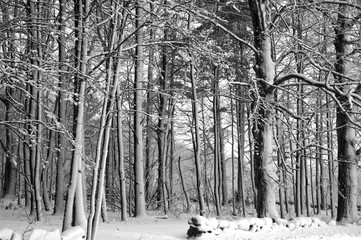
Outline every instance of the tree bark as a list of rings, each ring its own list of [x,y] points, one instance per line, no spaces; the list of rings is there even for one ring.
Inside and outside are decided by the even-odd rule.
[[[237,178],[238,192],[239,210],[241,206],[242,208],[242,214],[245,218],[246,215],[244,191],[244,154],[245,136],[244,138],[245,132],[245,107],[244,103],[239,100],[237,102],[237,125],[238,147],[238,158],[237,156],[238,164],[238,174]],[[239,86],[237,91],[240,96],[242,96],[243,92],[242,87]],[[251,156],[251,151],[250,154]]]
[[[165,180],[166,180],[165,174],[166,170],[166,159],[167,139],[166,122],[168,99],[168,79],[169,75],[168,58],[168,50],[165,44],[161,49],[161,73],[159,79],[159,84],[160,88],[159,93],[159,104],[158,119],[157,134],[158,156],[158,181],[157,196],[158,208],[163,204],[163,211],[166,215],[168,211],[168,203],[166,197],[166,184]],[[163,37],[164,41],[168,41],[168,31],[166,28],[163,32],[164,36]],[[167,4],[165,0],[165,4]]]
[[[204,191],[203,187],[201,174],[200,155],[200,146],[201,148],[200,141],[200,131],[199,127],[198,108],[197,99],[198,101],[196,88],[194,63],[192,62],[191,61],[190,68],[190,74],[192,90],[192,111],[194,128],[195,142],[193,142],[194,156],[195,165],[196,169],[197,189],[198,198],[199,204],[199,212],[201,216],[205,214],[204,197]]]
[[[220,140],[219,133],[219,119],[217,116],[218,102],[217,104],[218,99],[217,95],[219,94],[218,91],[217,69],[217,66],[214,66],[214,73],[213,94],[213,117],[214,123],[213,127],[214,137],[214,146],[213,150],[214,160],[214,198],[215,202],[216,214],[217,216],[221,216],[221,202],[220,198],[221,192],[221,175],[220,154],[220,149],[219,144]]]
[[[254,44],[257,50],[255,54],[255,70],[257,79],[258,96],[253,96],[254,100],[252,108],[255,114],[253,129],[253,134],[255,142],[254,154],[255,183],[257,190],[257,217],[278,217],[278,213],[276,209],[275,196],[276,187],[274,182],[277,178],[273,164],[272,158],[273,136],[272,128],[273,120],[272,106],[271,104],[274,100],[273,92],[268,89],[268,86],[273,84],[275,76],[275,64],[272,58],[270,33],[268,24],[270,24],[268,2],[263,0],[250,0],[249,5],[252,19],[254,34]]]
[[[66,88],[66,78],[65,73],[66,69],[65,60],[66,62],[65,43],[65,20],[66,0],[59,0],[59,35],[58,39],[59,63],[58,70],[59,68],[58,98],[57,102],[58,106],[57,119],[59,123],[59,132],[57,135],[57,142],[58,154],[56,166],[56,187],[55,196],[54,215],[59,215],[64,213],[64,207],[65,209],[64,200],[65,187],[64,178],[64,169],[66,146],[66,139],[65,135],[66,125],[66,105],[65,96],[64,92]]]
[[[327,157],[328,163],[328,170],[329,184],[330,198],[331,218],[335,218],[336,214],[335,205],[334,182],[334,160],[333,153],[331,150],[328,154],[328,159]],[[329,97],[330,96],[326,95],[326,108],[327,110],[326,115],[327,123],[326,121],[327,135],[327,148],[329,149],[333,149],[333,135],[331,129],[333,128],[332,119],[331,109],[329,101]]]
[[[136,54],[135,79],[134,84],[135,89],[134,98],[134,162],[135,184],[134,188],[135,192],[135,217],[146,217],[145,198],[144,180],[143,157],[143,129],[142,122],[143,116],[142,112],[143,92],[143,63],[144,59],[143,48],[143,32],[142,27],[144,20],[143,1],[138,0],[136,4],[136,28],[139,29],[136,35],[136,43],[137,41]]]
[[[356,151],[355,147],[356,143],[356,137],[355,130],[353,126],[354,117],[353,112],[353,107],[348,98],[343,96],[337,96],[338,103],[336,110],[336,120],[338,151],[338,165],[339,169],[338,174],[338,196],[337,221],[343,223],[355,223],[357,220],[357,166]],[[349,8],[346,4],[340,4],[338,8],[338,18],[334,28],[335,32],[335,40],[334,42],[336,53],[335,71],[341,75],[333,75],[338,83],[344,83],[348,80],[342,77],[350,73],[349,61],[348,56],[352,51],[350,41],[351,37],[350,32],[352,29],[350,14],[351,12]],[[344,93],[348,93],[353,90],[351,85],[347,84],[340,88]],[[350,1],[340,1],[347,3]]]
[[[76,37],[75,45],[76,53],[75,69],[78,71],[75,74],[74,89],[75,93],[74,106],[74,121],[73,125],[74,133],[74,147],[72,157],[69,186],[67,193],[66,205],[63,222],[63,232],[73,226],[81,226],[86,232],[87,226],[87,222],[85,214],[83,180],[83,176],[84,134],[85,93],[86,83],[85,77],[86,73],[86,66],[88,46],[88,40],[86,34],[88,30],[88,24],[89,0],[74,0],[74,6]]]
[[[121,220],[123,221],[127,221],[128,217],[127,210],[126,187],[126,181],[124,165],[124,156],[123,135],[123,127],[122,116],[121,95],[120,87],[118,84],[117,95],[117,141],[118,145],[119,163],[119,170],[118,168],[120,181],[121,199]],[[119,72],[121,65],[119,60],[117,64],[115,77],[118,78],[119,76],[120,70]]]

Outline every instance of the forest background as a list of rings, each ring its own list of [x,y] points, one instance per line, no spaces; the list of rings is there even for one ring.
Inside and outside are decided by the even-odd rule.
[[[175,216],[183,212],[221,216],[229,214],[246,216],[253,213],[259,217],[286,217],[326,213],[341,223],[353,223],[358,221],[358,172],[361,90],[359,69],[360,59],[360,1],[279,1],[252,0],[246,1],[183,1],[59,0],[55,1],[27,0],[0,0],[0,82],[1,147],[0,184],[2,202],[13,201],[26,208],[39,221],[46,210],[64,216],[63,231],[76,224],[87,230],[87,239],[94,239],[101,214],[106,220],[106,209],[121,211],[124,222],[129,216],[142,217],[153,211]]]

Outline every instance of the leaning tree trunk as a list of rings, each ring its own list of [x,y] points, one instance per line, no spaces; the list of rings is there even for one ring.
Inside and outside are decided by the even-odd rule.
[[[67,196],[62,229],[64,231],[68,229],[72,226],[80,226],[86,231],[87,222],[85,212],[83,188],[83,173],[84,135],[85,94],[86,82],[84,78],[86,74],[86,67],[85,63],[88,49],[88,43],[86,35],[88,24],[89,0],[84,0],[84,8],[81,0],[76,0],[74,8],[76,33],[77,38],[75,44],[77,60],[76,59],[75,66],[78,72],[76,72],[74,84],[75,88],[74,111],[74,146],[72,158],[70,178]]]
[[[343,96],[337,95],[338,104],[336,111],[336,120],[338,151],[338,165],[339,169],[338,174],[338,198],[337,221],[344,222],[353,223],[357,221],[357,163],[355,147],[356,143],[356,136],[353,124],[354,119],[353,112],[353,107],[350,99],[345,95],[349,92],[353,91],[352,86],[348,84],[344,84],[340,90],[346,94]],[[338,10],[338,19],[334,29],[335,31],[335,39],[334,43],[336,51],[336,58],[335,69],[338,74],[335,74],[335,80],[339,83],[347,83],[347,79],[343,76],[350,74],[350,64],[347,56],[351,53],[350,32],[352,27],[351,20],[349,16],[350,10],[348,6],[340,4]],[[350,1],[342,1],[346,3]]]
[[[254,160],[255,182],[257,190],[257,213],[258,217],[278,217],[278,213],[276,209],[275,195],[276,189],[275,183],[277,176],[272,158],[273,134],[272,130],[273,118],[272,107],[271,102],[274,101],[274,96],[273,91],[270,91],[268,86],[273,84],[275,75],[275,64],[271,56],[271,43],[269,26],[270,22],[269,15],[268,1],[260,0],[249,0],[249,5],[251,13],[254,33],[254,44],[257,51],[255,53],[255,70],[257,79],[256,84],[258,95],[253,95],[254,127],[253,125],[254,147]]]

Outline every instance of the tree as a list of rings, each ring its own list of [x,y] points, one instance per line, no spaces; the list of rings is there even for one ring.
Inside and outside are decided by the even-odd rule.
[[[192,114],[193,118],[194,136],[193,144],[194,154],[195,167],[196,171],[197,191],[199,206],[199,212],[201,216],[204,215],[205,211],[204,198],[203,194],[204,194],[203,186],[201,178],[200,153],[200,131],[199,127],[198,108],[197,99],[198,101],[197,95],[196,84],[194,64],[192,60],[190,63],[190,76],[192,91]],[[188,198],[186,194],[187,205],[189,205],[188,202]],[[181,175],[180,165],[179,167],[180,175]]]
[[[66,88],[66,77],[65,72],[67,68],[65,64],[66,59],[65,44],[65,12],[66,2],[63,0],[59,0],[59,35],[58,39],[59,59],[59,81],[58,85],[59,87],[57,104],[58,104],[57,120],[59,123],[59,134],[57,134],[57,142],[56,142],[58,150],[56,173],[56,190],[54,210],[54,214],[64,214],[64,194],[65,190],[64,177],[64,169],[66,146],[66,138],[65,134],[66,130],[66,105],[65,96],[64,92]]]
[[[336,61],[334,65],[336,73],[334,75],[336,82],[341,85],[340,90],[343,94],[337,95],[338,104],[336,108],[336,124],[337,132],[338,154],[338,188],[339,192],[338,197],[337,221],[344,222],[353,223],[357,221],[357,175],[356,140],[356,136],[355,129],[353,125],[355,120],[353,112],[354,110],[352,103],[346,93],[353,91],[359,95],[361,88],[359,84],[355,90],[348,82],[347,78],[343,77],[350,74],[349,57],[352,52],[351,46],[353,19],[351,16],[351,8],[346,4],[352,2],[347,0],[341,2],[338,7],[338,14],[336,24],[334,28],[335,34],[335,39],[334,43],[336,52]]]
[[[88,28],[89,0],[74,0],[74,7],[76,35],[76,40],[75,44],[76,48],[76,54],[75,69],[77,70],[74,81],[74,94],[75,98],[74,113],[74,148],[71,163],[71,170],[69,186],[67,192],[66,205],[63,222],[63,232],[73,226],[81,226],[85,231],[87,224],[85,213],[84,198],[82,181],[84,168],[83,169],[84,142],[84,115],[85,109],[86,67],[85,62],[87,58],[88,44],[88,39],[86,35]]]
[[[275,72],[275,64],[272,58],[271,46],[270,21],[269,8],[268,1],[259,0],[249,1],[250,12],[252,19],[254,35],[255,55],[255,65],[254,69],[256,75],[255,90],[258,94],[254,93],[252,106],[255,116],[253,127],[253,136],[255,141],[254,152],[255,183],[257,190],[257,213],[258,217],[278,217],[278,213],[276,209],[275,196],[275,184],[274,182],[277,177],[273,168],[272,151],[273,142],[272,123],[273,119],[272,102],[274,97],[273,93],[268,86],[274,84]]]
[[[143,28],[144,17],[143,2],[139,0],[136,3],[136,14],[135,27],[139,30],[136,34],[136,40],[137,44],[136,49],[135,72],[134,89],[134,162],[135,184],[134,188],[135,192],[135,217],[146,217],[145,200],[144,178],[143,161],[143,129],[142,122],[143,116],[142,112],[143,90],[143,57]]]

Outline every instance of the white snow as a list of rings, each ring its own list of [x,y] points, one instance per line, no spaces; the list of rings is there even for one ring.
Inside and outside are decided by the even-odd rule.
[[[109,223],[100,223],[98,230],[97,239],[104,240],[159,240],[172,240],[187,239],[187,231],[189,227],[186,216],[175,219],[170,218],[164,219],[154,217],[150,217],[146,219],[130,219],[127,223],[119,221],[119,214],[109,212]],[[285,240],[292,239],[296,240],[305,239],[323,239],[334,240],[361,239],[361,226],[357,225],[337,226],[326,226],[321,227],[303,228],[290,231],[272,230],[265,232],[258,232],[254,233],[238,230],[229,230],[221,233],[220,235],[216,236],[210,234],[201,236],[201,239],[211,240],[214,239],[228,240],[255,239],[259,240],[266,239],[274,240],[279,239]],[[10,228],[27,237],[32,229],[37,228],[52,231],[62,228],[62,217],[53,216],[49,213],[44,213],[44,220],[40,222],[33,221],[32,218],[27,216],[27,212],[22,208],[17,210],[0,210],[0,228]]]

